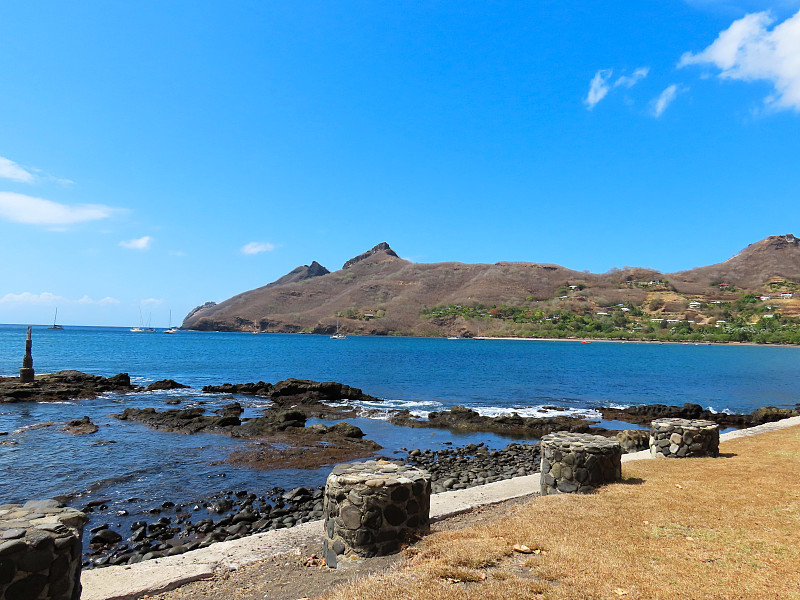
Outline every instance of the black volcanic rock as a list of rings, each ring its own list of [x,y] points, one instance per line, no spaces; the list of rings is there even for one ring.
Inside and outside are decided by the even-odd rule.
[[[454,406],[448,411],[430,412],[426,421],[412,416],[408,410],[401,410],[392,415],[389,419],[392,424],[413,427],[424,427],[444,429],[456,431],[490,432],[521,436],[536,440],[546,434],[558,431],[568,431],[582,433],[590,432],[600,434],[607,433],[602,428],[592,428],[590,422],[575,417],[559,416],[542,418],[524,417],[514,414],[495,417],[483,416],[471,409],[461,406]]]
[[[347,269],[355,264],[382,252],[391,257],[399,258],[398,256],[385,241],[373,247],[371,250],[370,250],[351,259],[344,263],[342,269]]]
[[[682,406],[673,406],[661,404],[640,405],[623,408],[600,407],[599,410],[605,420],[617,420],[642,425],[649,425],[653,419],[663,418],[703,419],[717,423],[721,426],[739,428],[754,426],[798,415],[797,410],[768,407],[760,408],[750,414],[713,413],[694,403],[686,403]]]
[[[164,390],[168,390],[185,388],[189,388],[189,385],[182,384],[171,379],[166,379],[154,382],[150,384],[146,387],[146,391]]]
[[[33,383],[23,384],[15,377],[0,377],[0,403],[7,402],[15,402],[34,401],[39,402],[78,399],[92,399],[105,392],[113,391],[118,392],[136,391],[142,388],[131,385],[128,373],[121,373],[109,378],[80,372],[73,370],[65,370],[50,374],[37,375]]]

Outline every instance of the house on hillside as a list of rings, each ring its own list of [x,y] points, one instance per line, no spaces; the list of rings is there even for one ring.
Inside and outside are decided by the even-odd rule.
[[[691,309],[692,309],[696,310],[700,308],[702,304],[698,301],[693,301],[689,303],[688,307]]]
[[[781,293],[781,298],[784,299],[789,299],[793,297],[793,293],[785,292],[783,293]]]

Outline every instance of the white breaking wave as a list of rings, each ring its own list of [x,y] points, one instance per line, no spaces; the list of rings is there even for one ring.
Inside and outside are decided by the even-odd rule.
[[[598,411],[588,408],[575,408],[546,406],[506,407],[482,406],[472,406],[471,409],[479,413],[480,415],[489,417],[510,416],[514,413],[522,417],[539,418],[547,417],[564,416],[574,417],[586,419],[602,419],[602,415]]]
[[[329,404],[332,406],[340,406],[351,405],[359,412],[359,416],[367,417],[376,419],[385,420],[394,412],[401,410],[409,410],[410,414],[419,418],[426,418],[429,412],[440,410],[445,407],[442,403],[435,401],[399,400],[385,400],[380,402],[358,401]]]

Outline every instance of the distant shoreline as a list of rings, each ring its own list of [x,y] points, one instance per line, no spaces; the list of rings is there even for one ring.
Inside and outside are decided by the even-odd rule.
[[[559,342],[602,343],[658,344],[663,345],[669,344],[674,345],[693,345],[697,346],[712,345],[717,345],[728,346],[726,345],[761,347],[775,347],[800,348],[799,344],[779,343],[737,342],[733,341],[724,342],[716,341],[653,340],[642,340],[638,339],[632,340],[609,339],[597,338],[548,338],[526,337],[513,337],[507,336],[501,337],[477,336],[473,338],[460,338],[465,340],[488,341],[496,340],[509,341],[536,341]],[[413,337],[422,337],[420,336],[410,336]]]

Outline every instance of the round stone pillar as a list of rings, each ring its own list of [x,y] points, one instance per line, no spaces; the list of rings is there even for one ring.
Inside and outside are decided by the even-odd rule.
[[[565,432],[557,432],[541,437],[541,495],[563,493],[589,493],[604,484],[616,481],[621,478],[621,444],[615,439],[595,435]]]
[[[692,420],[677,418],[661,418],[651,421],[650,438],[649,442],[651,455],[657,458],[681,458],[686,457],[709,456],[715,457],[719,455],[719,424],[706,420]]]
[[[0,505],[0,597],[4,600],[79,600],[81,593],[80,575],[81,571],[81,539],[84,525],[88,520],[84,514],[73,509],[63,507],[55,500],[30,501],[23,505],[13,504]]]
[[[390,554],[398,551],[411,532],[428,529],[429,522],[431,482],[429,473],[416,468],[384,461],[366,461],[335,466],[326,482],[324,502],[325,524],[324,555],[328,567],[339,567],[345,559],[358,559]]]

